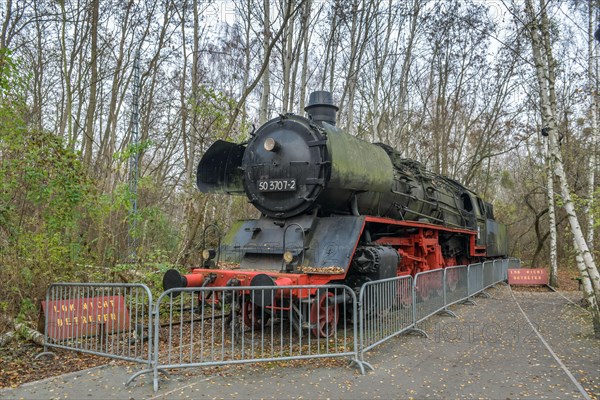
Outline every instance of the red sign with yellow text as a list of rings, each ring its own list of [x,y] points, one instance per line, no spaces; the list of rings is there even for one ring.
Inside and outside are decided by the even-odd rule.
[[[93,336],[102,334],[118,332],[128,329],[130,324],[129,313],[125,305],[125,300],[123,296],[102,296],[98,297],[75,299],[71,300],[43,301],[42,306],[46,317],[48,337],[57,340],[62,340],[75,337]]]
[[[511,285],[547,285],[549,281],[548,272],[544,269],[530,269],[522,268],[520,269],[508,269],[508,283]]]

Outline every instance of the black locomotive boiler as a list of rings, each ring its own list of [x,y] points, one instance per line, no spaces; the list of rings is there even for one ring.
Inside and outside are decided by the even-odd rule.
[[[205,251],[203,265],[182,276],[175,270],[167,271],[163,281],[163,287],[232,286],[324,285],[330,283],[342,283],[358,290],[366,282],[500,257],[507,256],[507,228],[495,220],[492,205],[453,179],[429,172],[419,162],[403,158],[396,150],[384,144],[371,144],[346,133],[336,126],[336,107],[329,92],[319,91],[311,93],[305,117],[292,114],[281,115],[258,128],[248,142],[240,144],[217,141],[207,150],[198,165],[197,186],[202,192],[244,195],[262,213],[259,219],[238,221],[231,228],[216,251]],[[213,265],[216,252],[221,264]],[[263,307],[275,306],[271,304],[259,304]]]

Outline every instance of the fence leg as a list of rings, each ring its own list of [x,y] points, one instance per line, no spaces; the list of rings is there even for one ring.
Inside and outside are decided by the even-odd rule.
[[[457,318],[457,315],[452,311],[446,308],[442,310],[441,310],[436,314],[441,315],[446,315],[452,317]]]
[[[34,360],[36,360],[44,356],[52,356],[52,358],[55,358],[56,356],[57,355],[53,352],[49,351],[45,351],[38,354],[34,357]]]
[[[459,303],[465,305],[477,305],[477,303],[470,297],[469,297],[466,299]]]
[[[152,373],[153,371],[153,369],[145,369],[140,371],[139,371],[131,376],[127,381],[125,384],[125,386],[129,386],[131,382],[133,382],[137,377],[142,375],[145,374]]]
[[[436,314],[440,315],[446,315],[452,317],[457,318],[457,315],[453,312],[447,309],[447,269],[444,269],[443,276],[442,287],[443,285],[443,293],[444,309],[443,309]]]
[[[409,330],[408,329],[407,334],[416,334],[421,336],[425,338],[429,338],[429,336],[426,331],[423,330],[415,326]]]
[[[349,365],[351,366],[355,365],[360,369],[361,373],[361,375],[365,375],[365,367],[366,367],[371,370],[374,371],[374,367],[369,363],[363,360],[358,360],[360,359],[356,358],[352,360],[351,361]]]
[[[46,313],[44,313],[44,347],[43,352],[42,352],[34,357],[34,361],[44,356],[52,356],[52,359],[53,358],[57,357],[55,353],[48,350],[48,343],[49,339],[48,330],[48,317]],[[49,304],[50,296],[49,296],[51,288],[49,287],[46,292],[46,304]]]
[[[369,363],[364,360],[364,320],[365,316],[364,313],[363,302],[363,298],[361,297],[356,308],[355,315],[358,315],[359,320],[360,338],[358,342],[355,342],[355,346],[361,346],[360,347],[359,351],[357,347],[354,348],[357,349],[355,359],[351,360],[350,366],[357,365],[360,370],[362,375],[365,375],[365,367],[366,367],[374,372],[374,367]],[[355,337],[357,336],[355,331]],[[354,325],[356,328],[356,323]],[[362,291],[361,294],[362,297]]]
[[[429,338],[429,336],[426,331],[423,330],[415,326],[414,326],[407,331],[407,334],[416,334],[421,336],[425,338]]]
[[[423,330],[417,327],[417,323],[416,302],[416,291],[415,289],[416,285],[416,281],[413,281],[412,290],[412,301],[413,319],[413,323],[411,328],[406,331],[407,334],[417,334],[423,337],[428,338],[429,338],[429,335]]]
[[[481,295],[483,297],[487,298],[491,298],[491,295],[484,290],[482,290],[482,291],[476,294],[477,295]]]

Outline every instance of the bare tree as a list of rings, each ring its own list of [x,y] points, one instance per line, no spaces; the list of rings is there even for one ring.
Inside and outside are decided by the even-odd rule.
[[[585,240],[574,205],[564,169],[561,151],[559,145],[556,118],[555,65],[549,38],[549,24],[545,0],[540,0],[540,10],[535,10],[531,0],[526,0],[526,11],[528,20],[526,24],[531,40],[532,49],[540,97],[540,104],[542,115],[542,121],[545,127],[549,142],[549,149],[554,167],[554,173],[558,179],[563,201],[563,206],[567,214],[576,247],[576,251],[581,257],[586,270],[580,269],[581,277],[589,276],[590,287],[584,285],[585,297],[591,306],[593,317],[595,335],[600,338],[600,275]]]
[[[91,164],[92,158],[92,150],[94,139],[94,126],[97,101],[98,69],[98,36],[99,0],[92,0],[90,7],[90,30],[91,36],[90,59],[90,68],[91,72],[90,83],[90,88],[87,112],[86,114],[85,131],[83,139],[83,162],[88,168]]]
[[[547,173],[546,195],[548,210],[549,229],[550,247],[550,285],[556,288],[559,288],[558,273],[557,238],[556,221],[554,191],[554,184],[553,161],[550,154],[548,141],[545,141],[545,154],[547,166],[546,175]]]
[[[587,216],[587,242],[592,253],[594,249],[594,239],[595,219],[593,203],[596,195],[595,176],[597,169],[596,163],[598,147],[600,142],[600,134],[598,131],[598,118],[597,114],[598,108],[598,91],[599,89],[597,71],[598,71],[598,57],[597,46],[594,45],[594,22],[598,20],[598,17],[594,15],[594,0],[588,0],[588,82],[591,102],[589,107],[590,111],[591,132],[590,137],[590,155],[588,165],[588,185],[587,202],[584,211]],[[596,7],[596,15],[598,11]]]
[[[267,55],[270,55],[270,50],[272,49],[271,42],[271,32],[270,9],[270,0],[263,0],[264,13],[263,20],[263,52],[266,62],[266,66],[262,74],[262,89],[260,103],[259,123],[262,124],[266,122],[268,118],[269,110],[270,82],[270,70],[269,66],[270,62]]]

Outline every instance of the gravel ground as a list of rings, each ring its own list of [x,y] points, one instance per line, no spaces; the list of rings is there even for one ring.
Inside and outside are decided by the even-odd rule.
[[[459,305],[451,307],[459,318],[433,316],[420,327],[429,332],[429,338],[412,335],[396,337],[366,354],[365,359],[376,369],[363,376],[354,368],[341,361],[333,362],[322,360],[300,363],[289,363],[284,368],[275,363],[257,364],[209,370],[213,374],[207,375],[207,369],[199,370],[190,369],[177,371],[168,379],[162,379],[158,393],[153,393],[151,377],[145,376],[137,379],[130,388],[123,384],[135,369],[119,365],[112,365],[27,384],[15,389],[0,391],[0,397],[4,399],[82,399],[225,398],[341,398],[345,399],[380,398],[534,398],[579,399],[584,397],[533,332],[515,303],[507,286],[489,289],[492,298],[477,298],[475,306]],[[519,291],[514,294],[527,314],[556,353],[593,398],[599,398],[600,342],[592,337],[591,323],[584,310],[569,303],[557,293]]]

